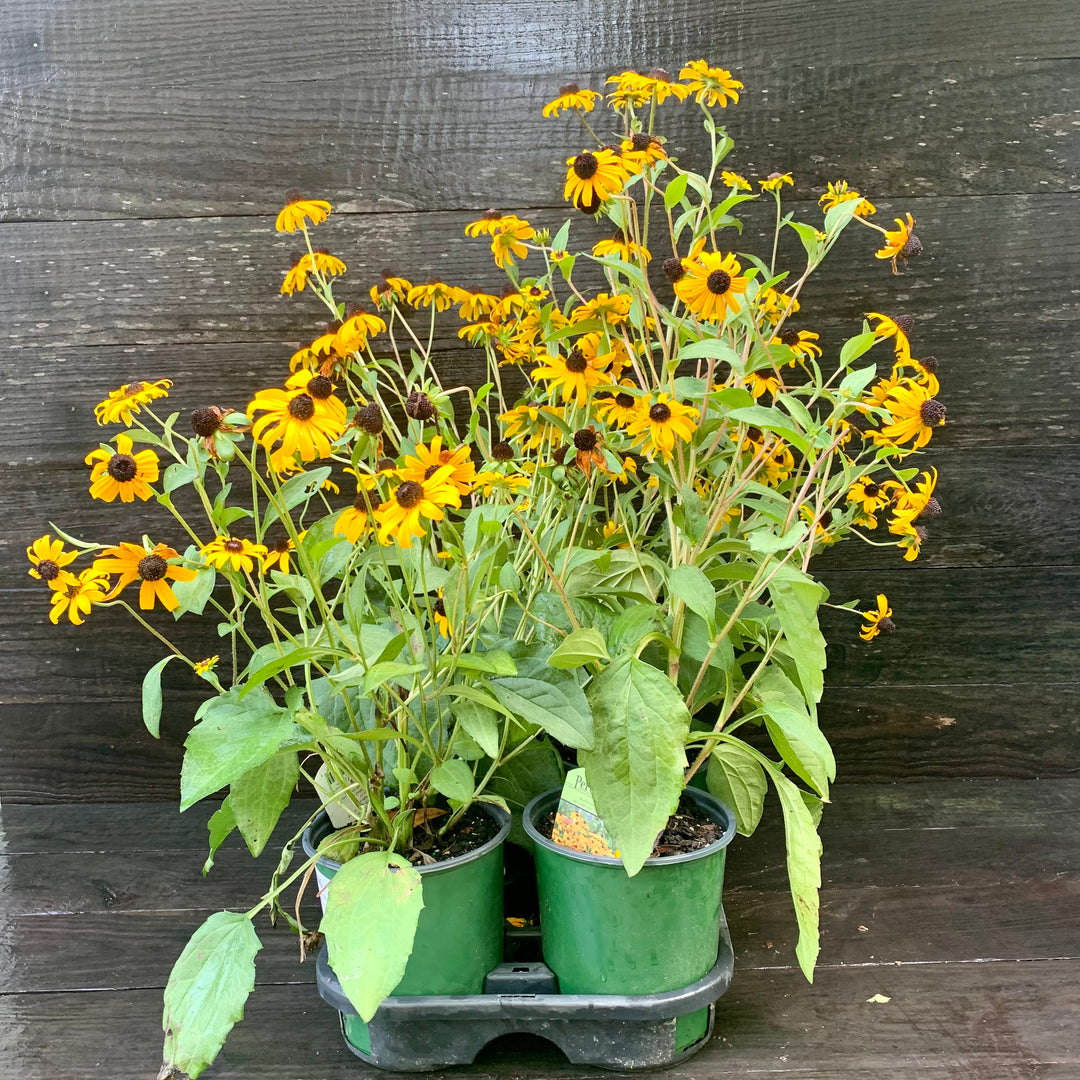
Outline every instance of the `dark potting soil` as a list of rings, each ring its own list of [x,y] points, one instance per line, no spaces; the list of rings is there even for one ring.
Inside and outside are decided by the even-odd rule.
[[[707,816],[692,799],[685,795],[680,798],[679,807],[671,817],[657,839],[650,857],[659,858],[684,854],[704,848],[723,837],[723,828]],[[551,839],[555,815],[554,811],[538,822],[538,831],[547,838]]]
[[[428,865],[432,862],[440,862],[471,852],[491,840],[497,835],[500,826],[493,817],[474,805],[459,820],[448,834],[439,837],[437,819],[433,821],[430,834],[423,825],[414,827],[413,840],[413,849],[404,854],[414,866]]]

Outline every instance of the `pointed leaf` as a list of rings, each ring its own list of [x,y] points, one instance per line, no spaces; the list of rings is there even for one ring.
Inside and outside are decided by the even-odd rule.
[[[499,756],[500,745],[498,715],[494,710],[473,700],[464,698],[454,702],[451,708],[452,713],[464,730],[489,757],[495,758]]]
[[[594,750],[578,753],[598,812],[622,857],[628,875],[635,875],[650,855],[657,836],[678,805],[686,762],[684,747],[691,720],[681,694],[663,673],[631,655],[623,655],[592,680],[586,693],[593,713]]]
[[[596,660],[608,660],[609,657],[603,635],[597,628],[589,627],[572,631],[551,654],[547,661],[550,666],[561,669],[568,669],[584,665]]]
[[[149,669],[144,677],[142,685],[142,711],[144,724],[151,735],[155,738],[159,738],[160,721],[162,709],[162,694],[160,682],[163,670],[168,663],[177,657],[171,653]]]
[[[835,779],[836,769],[835,758],[826,737],[804,712],[778,701],[769,701],[762,704],[766,714],[766,725],[772,740],[784,761],[795,774],[812,786],[819,795],[827,799],[829,782]]]
[[[715,622],[716,594],[714,586],[699,567],[691,565],[680,565],[673,569],[669,577],[669,586],[673,594],[677,597],[692,611],[699,615],[712,629]]]
[[[288,805],[293,789],[299,779],[299,762],[295,751],[279,751],[264,762],[249,770],[231,784],[229,801],[236,823],[252,855],[257,858],[264,848],[284,808]]]
[[[549,667],[544,661],[531,657],[517,659],[519,675],[515,677],[491,679],[488,686],[501,704],[515,716],[541,727],[560,742],[579,750],[590,749],[593,744],[593,730],[589,702],[573,676]]]
[[[474,778],[471,770],[465,762],[456,757],[441,764],[432,770],[430,777],[432,785],[437,791],[449,799],[461,803],[468,802],[472,797],[474,790]]]
[[[245,915],[231,912],[217,912],[209,917],[191,938],[172,969],[164,994],[164,1063],[187,1074],[194,1080],[215,1059],[234,1023],[242,1018],[244,1005],[255,981],[254,957],[262,947],[250,920]]]
[[[213,866],[216,854],[221,845],[236,827],[236,821],[231,808],[228,796],[221,804],[219,808],[210,818],[208,822],[209,842],[209,854],[204,864],[203,871],[204,877]]]
[[[823,690],[823,675],[826,665],[825,640],[819,628],[817,612],[819,605],[828,597],[828,590],[805,574],[785,564],[769,584],[769,592],[796,665],[808,706],[820,701]]]
[[[329,883],[321,928],[326,937],[330,963],[346,995],[364,1021],[370,1021],[382,1001],[400,982],[412,950],[418,918],[423,907],[421,875],[402,856],[386,852],[369,852],[347,861]]]
[[[738,833],[747,837],[754,832],[761,818],[768,784],[764,771],[754,756],[734,743],[722,743],[716,746],[709,758],[706,778],[708,790],[731,807],[735,814]]]

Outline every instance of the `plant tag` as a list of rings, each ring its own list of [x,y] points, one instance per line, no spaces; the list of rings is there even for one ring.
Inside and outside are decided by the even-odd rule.
[[[615,857],[620,856],[596,811],[592,793],[586,781],[584,768],[576,768],[567,773],[556,814],[551,838],[554,843],[588,854]]]

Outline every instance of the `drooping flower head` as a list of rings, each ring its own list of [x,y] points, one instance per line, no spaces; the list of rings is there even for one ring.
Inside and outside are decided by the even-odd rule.
[[[58,624],[61,617],[65,614],[73,625],[82,625],[84,618],[90,612],[92,605],[107,600],[108,579],[93,567],[89,567],[81,572],[78,577],[68,572],[63,572],[63,577],[50,582],[51,593],[49,618],[54,625]]]
[[[137,381],[125,384],[115,391],[111,391],[106,399],[95,406],[94,412],[98,424],[103,425],[120,422],[130,427],[132,415],[141,412],[141,406],[167,396],[168,390],[173,384],[171,380],[162,379],[153,382]]]
[[[901,257],[906,263],[908,259],[915,258],[923,252],[923,245],[913,231],[916,222],[909,212],[905,219],[895,218],[897,229],[884,232],[884,246],[875,253],[875,257],[884,260],[890,260],[893,274],[898,272],[896,262]]]
[[[305,229],[305,219],[309,219],[312,225],[316,225],[326,220],[331,211],[331,204],[325,200],[305,199],[299,191],[292,189],[286,193],[287,204],[277,215],[275,227],[278,232],[291,233]]]
[[[864,622],[859,635],[864,641],[870,641],[881,633],[892,633],[895,629],[895,625],[891,619],[892,611],[885,594],[877,594],[875,610],[862,613]]]
[[[544,105],[542,112],[543,117],[557,117],[561,110],[576,110],[582,113],[590,112],[595,108],[595,104],[600,95],[595,90],[579,88],[577,84],[571,83],[560,88],[557,96],[551,101]]]
[[[841,179],[835,182],[828,183],[826,191],[818,198],[819,205],[824,212],[850,201],[858,201],[858,205],[854,211],[855,216],[860,217],[871,216],[876,213],[876,208],[858,192],[849,188],[846,180]]]

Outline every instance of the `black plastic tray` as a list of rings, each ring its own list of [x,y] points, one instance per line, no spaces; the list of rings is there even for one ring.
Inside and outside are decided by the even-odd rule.
[[[449,1065],[470,1064],[487,1043],[505,1034],[526,1033],[541,1036],[559,1047],[570,1062],[618,1070],[664,1067],[687,1058],[707,1043],[713,1028],[714,1003],[728,989],[733,971],[733,956],[726,921],[722,921],[717,963],[701,980],[679,989],[652,995],[565,995],[558,993],[556,975],[540,961],[528,957],[539,953],[540,930],[507,930],[505,962],[488,975],[484,994],[456,996],[387,997],[368,1025],[371,1048],[367,1053],[346,1040],[350,1050],[370,1064],[397,1071],[426,1071]],[[321,997],[341,1013],[344,1036],[344,1014],[356,1015],[329,964],[325,944],[317,958],[317,984]],[[708,1008],[705,1033],[690,1045],[677,1050],[676,1020]]]

